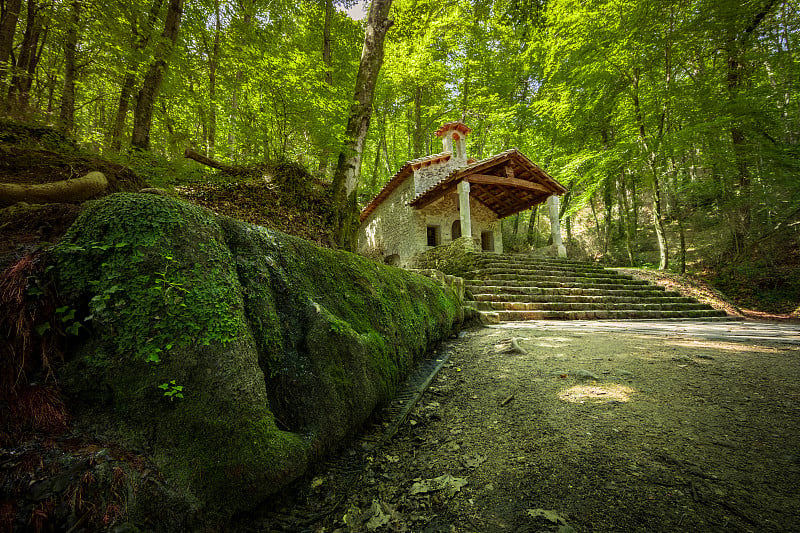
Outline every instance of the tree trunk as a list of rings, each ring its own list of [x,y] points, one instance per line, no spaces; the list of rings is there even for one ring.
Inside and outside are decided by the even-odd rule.
[[[131,144],[135,148],[141,150],[149,150],[150,144],[150,131],[152,123],[153,109],[155,100],[158,95],[164,75],[168,67],[168,59],[171,52],[176,43],[183,5],[183,0],[170,0],[161,41],[156,48],[152,62],[137,97],[136,107],[134,113],[134,121]]]
[[[184,157],[194,160],[206,166],[227,172],[229,174],[236,174],[246,170],[242,167],[238,167],[226,165],[204,155],[199,153],[187,147],[184,152]]]
[[[664,270],[668,268],[669,262],[669,256],[668,245],[661,208],[661,189],[658,177],[658,170],[656,162],[656,155],[650,147],[650,142],[646,133],[644,122],[641,110],[638,90],[639,86],[639,73],[635,72],[632,78],[633,86],[633,92],[632,97],[640,142],[648,158],[648,162],[652,175],[652,180],[651,184],[653,196],[652,211],[654,227],[659,247],[660,258],[659,269]]]
[[[624,167],[620,173],[620,185],[618,191],[620,198],[620,223],[623,227],[625,243],[630,266],[633,267],[635,266],[632,252],[631,243],[632,238],[631,233],[631,224],[630,220],[631,216],[629,209],[627,194],[627,190]]]
[[[39,57],[38,50],[39,39],[43,28],[42,20],[38,13],[36,0],[28,0],[26,26],[15,71],[11,83],[7,105],[7,109],[12,109],[21,114],[27,107],[29,94]]]
[[[683,217],[679,216],[677,218],[679,231],[680,251],[680,274],[685,274],[686,270],[686,251],[685,230],[683,222]]]
[[[356,246],[356,236],[358,224],[357,190],[362,156],[370,121],[375,87],[380,69],[383,62],[385,36],[393,21],[388,18],[392,0],[373,0],[369,12],[362,54],[357,75],[353,100],[345,133],[345,140],[343,148],[339,155],[337,166],[332,185],[333,195],[333,242],[340,247],[354,252]]]
[[[41,184],[26,184],[0,183],[0,207],[12,205],[18,202],[25,202],[38,204],[49,203],[58,203],[81,202],[104,192],[108,187],[108,180],[102,172],[93,171],[82,177]]]
[[[325,66],[324,81],[329,87],[333,87],[332,70],[331,43],[331,27],[333,12],[333,4],[332,0],[322,0],[324,12],[322,59]],[[323,138],[320,144],[322,145],[320,149],[318,170],[321,175],[326,176],[328,172],[330,155],[330,147],[327,139]]]
[[[516,247],[516,244],[519,227],[520,218],[521,216],[519,212],[515,215],[512,234],[512,239],[511,239],[513,248],[514,247]]]
[[[116,152],[120,152],[122,136],[136,81],[135,76],[140,63],[139,56],[146,47],[152,33],[152,29],[157,19],[163,4],[163,0],[153,0],[148,16],[146,27],[139,28],[135,22],[132,23],[132,32],[136,36],[132,63],[128,67],[121,87],[117,110],[111,132],[111,149]]]
[[[422,156],[422,141],[423,141],[421,109],[422,97],[422,86],[416,85],[414,89],[414,121],[413,144],[413,158],[415,159]]]
[[[65,46],[65,66],[63,87],[59,118],[60,125],[67,132],[71,132],[74,128],[75,94],[76,60],[76,55],[78,36],[78,26],[80,22],[80,16],[81,4],[79,0],[74,0],[71,5],[72,10],[72,14],[69,26],[67,30]]]
[[[733,244],[736,254],[743,250],[750,229],[751,219],[751,178],[747,151],[747,138],[741,120],[735,119],[730,129],[730,133],[737,170],[737,182],[736,187],[738,194],[732,207],[732,216]],[[728,99],[732,106],[736,105],[740,90],[746,81],[747,73],[747,64],[743,63],[747,48],[757,29],[775,6],[780,3],[776,0],[765,0],[744,29],[740,35],[729,37],[726,44],[727,56],[727,65],[726,80]]]
[[[215,16],[215,25],[213,41],[209,56],[209,113],[207,123],[206,146],[206,151],[209,156],[213,157],[215,151],[216,137],[216,128],[217,112],[216,105],[217,71],[219,64],[221,27],[221,22],[219,0],[214,0]]]
[[[333,85],[332,78],[331,40],[331,23],[333,12],[333,4],[332,0],[324,0],[324,15],[323,38],[323,48],[322,52],[323,62],[326,68],[324,78],[327,85]]]
[[[661,207],[661,189],[657,169],[653,165],[652,170],[653,174],[652,183],[653,203],[652,207],[654,226],[655,231],[659,246],[660,257],[659,270],[664,270],[668,268],[669,264],[669,247],[667,239]]]
[[[376,147],[375,157],[369,185],[370,190],[374,190],[377,183],[378,169],[379,169],[381,152],[380,149],[380,140],[379,143]]]
[[[536,247],[536,230],[537,216],[538,206],[534,206],[530,211],[526,236],[526,242],[529,246]]]
[[[603,192],[604,214],[604,240],[603,245],[604,255],[609,252],[612,230],[613,195],[614,191],[614,181],[607,177],[605,180]]]
[[[5,84],[6,77],[10,68],[15,33],[21,7],[21,0],[6,0],[2,8],[4,8],[0,14],[0,95],[5,95],[7,91]]]
[[[603,235],[602,227],[598,218],[593,194],[589,199],[590,203],[591,211],[595,224],[598,243],[602,247]],[[603,249],[603,255],[605,256],[606,251],[607,250]]]

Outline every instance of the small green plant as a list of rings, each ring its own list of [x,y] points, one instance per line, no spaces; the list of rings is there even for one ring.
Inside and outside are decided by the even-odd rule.
[[[167,262],[162,271],[155,273],[155,285],[154,290],[161,293],[167,312],[171,316],[180,315],[184,312],[186,305],[184,301],[184,297],[189,291],[179,279],[170,275],[170,266],[176,265],[177,261],[170,255],[163,256]]]
[[[68,306],[63,306],[56,309],[56,313],[59,317],[65,332],[70,335],[77,336],[82,325],[75,319],[76,309]]]
[[[171,402],[176,398],[182,399],[184,398],[182,385],[177,385],[175,380],[171,380],[168,382],[166,382],[159,385],[158,388],[164,391],[163,395],[169,398]]]

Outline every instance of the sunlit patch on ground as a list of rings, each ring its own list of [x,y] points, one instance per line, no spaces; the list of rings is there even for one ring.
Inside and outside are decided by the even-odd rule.
[[[562,401],[573,403],[584,403],[588,402],[595,403],[624,402],[629,402],[631,394],[635,392],[632,388],[623,385],[610,383],[601,385],[576,385],[561,392],[558,397]]]

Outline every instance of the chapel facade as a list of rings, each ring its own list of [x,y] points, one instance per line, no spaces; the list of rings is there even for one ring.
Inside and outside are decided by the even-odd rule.
[[[467,156],[466,137],[472,131],[462,121],[443,124],[435,133],[443,142],[443,152],[409,161],[400,168],[376,196],[361,212],[358,236],[358,252],[396,266],[406,267],[411,264],[415,255],[463,236],[472,236],[476,249],[488,252],[503,253],[500,221],[504,218],[542,203],[552,196],[563,194],[568,190],[515,148],[479,161]]]

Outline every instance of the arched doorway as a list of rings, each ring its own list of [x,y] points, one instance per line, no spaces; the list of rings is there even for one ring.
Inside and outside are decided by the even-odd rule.
[[[456,219],[453,223],[451,227],[451,236],[452,240],[455,240],[461,237],[461,223],[460,219]]]

